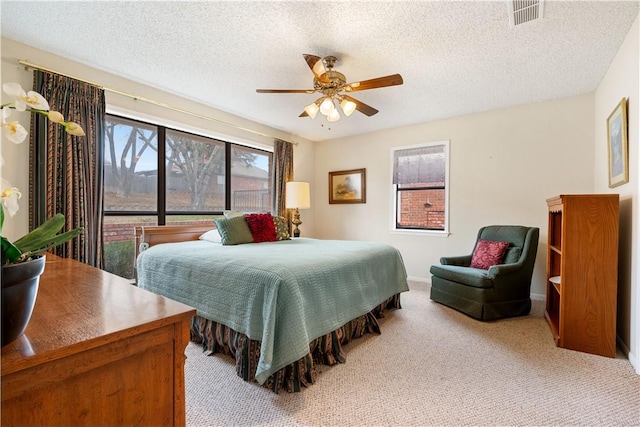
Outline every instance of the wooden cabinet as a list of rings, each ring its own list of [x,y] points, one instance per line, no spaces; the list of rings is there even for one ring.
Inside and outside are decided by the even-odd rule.
[[[45,272],[41,277],[38,295],[32,318],[23,336],[2,348],[1,405],[2,426],[21,425],[128,425],[185,426],[184,352],[189,338],[190,319],[196,311],[187,306],[132,286],[127,280],[81,263],[48,254]]]
[[[561,195],[547,200],[548,212],[547,286],[545,317],[553,334],[556,344],[561,347],[615,358],[616,350],[616,297],[617,293],[619,198],[617,194],[601,195]]]

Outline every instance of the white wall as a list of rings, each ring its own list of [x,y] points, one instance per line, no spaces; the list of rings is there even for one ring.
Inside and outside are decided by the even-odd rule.
[[[170,105],[187,111],[194,112],[213,119],[209,120],[169,109],[108,91],[105,93],[108,112],[176,127],[203,135],[268,149],[273,148],[273,136],[298,143],[294,148],[295,168],[303,172],[296,175],[296,179],[310,179],[313,175],[314,165],[312,153],[314,144],[309,141],[289,134],[197,103],[190,100],[149,87],[106,72],[97,70],[52,54],[3,38],[1,42],[2,52],[1,82],[19,82],[25,90],[31,90],[33,83],[33,73],[17,62],[22,59],[41,66],[104,86]],[[28,140],[18,146],[3,139],[0,148],[5,161],[0,174],[23,192],[19,214],[12,218],[6,218],[3,234],[12,241],[28,231],[28,183],[29,147]],[[309,212],[305,219],[305,227],[309,232],[313,232],[313,213]],[[30,118],[29,114],[19,113],[20,122],[29,130]],[[251,133],[223,123],[229,123],[258,133]]]
[[[316,218],[316,237],[332,239],[374,240],[391,244],[401,250],[410,278],[428,281],[430,265],[439,263],[440,256],[470,254],[479,228],[491,224],[518,224],[540,227],[540,242],[531,292],[541,297],[546,293],[545,283],[547,226],[547,198],[560,194],[589,193],[593,188],[593,94],[493,111],[405,127],[316,144],[316,169],[313,202]],[[391,173],[390,148],[399,146],[450,139],[450,237],[397,234],[390,233],[391,203]],[[328,205],[328,172],[366,167],[367,204],[345,205]]]
[[[7,238],[12,241],[25,234],[28,230],[28,189],[29,185],[28,160],[29,149],[28,140],[18,145],[12,143],[2,138],[0,145],[0,153],[5,161],[0,169],[0,176],[8,181],[25,195],[19,202],[20,209],[17,215],[13,217],[6,216],[2,233]],[[31,73],[24,72],[23,68],[5,61],[5,56],[9,55],[9,46],[2,38],[2,62],[0,78],[1,83],[14,82],[20,83],[23,88],[32,88]],[[29,131],[30,118],[28,114],[13,112],[11,120],[17,119]],[[0,90],[0,99],[4,102],[5,93]]]
[[[595,175],[594,192],[605,193],[616,193],[620,195],[620,226],[617,333],[620,342],[629,355],[629,359],[640,374],[640,285],[638,281],[638,266],[640,259],[638,229],[640,225],[638,207],[640,176],[638,169],[640,162],[639,138],[640,94],[639,82],[640,78],[640,45],[639,38],[640,32],[639,17],[635,22],[607,72],[595,93],[595,114],[594,169]],[[628,99],[629,183],[610,189],[608,185],[607,135],[606,120],[623,97]]]

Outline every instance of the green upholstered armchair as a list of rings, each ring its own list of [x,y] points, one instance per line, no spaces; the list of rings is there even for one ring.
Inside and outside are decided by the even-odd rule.
[[[448,306],[480,320],[489,320],[506,317],[527,315],[531,310],[530,288],[539,237],[539,229],[534,227],[493,225],[484,227],[479,230],[473,254],[480,239],[498,242],[510,242],[500,264],[492,266],[486,270],[470,267],[472,255],[440,258],[441,265],[431,265],[432,283],[430,297],[434,301]]]

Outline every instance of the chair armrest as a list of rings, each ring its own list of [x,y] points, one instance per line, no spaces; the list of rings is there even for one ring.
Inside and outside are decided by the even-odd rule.
[[[472,257],[471,255],[464,255],[466,256],[445,257],[441,257],[440,260],[441,265],[451,265],[468,267],[470,265]]]
[[[517,263],[501,264],[492,266],[488,269],[487,274],[490,278],[494,279],[498,276],[502,276],[512,274],[517,272],[522,269],[523,265],[522,261]]]

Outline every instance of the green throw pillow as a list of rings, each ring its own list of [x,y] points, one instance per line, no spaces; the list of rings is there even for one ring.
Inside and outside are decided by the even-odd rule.
[[[248,243],[253,243],[253,238],[251,232],[244,216],[237,216],[232,218],[218,219],[214,220],[215,223],[221,237],[222,245],[234,245]]]

